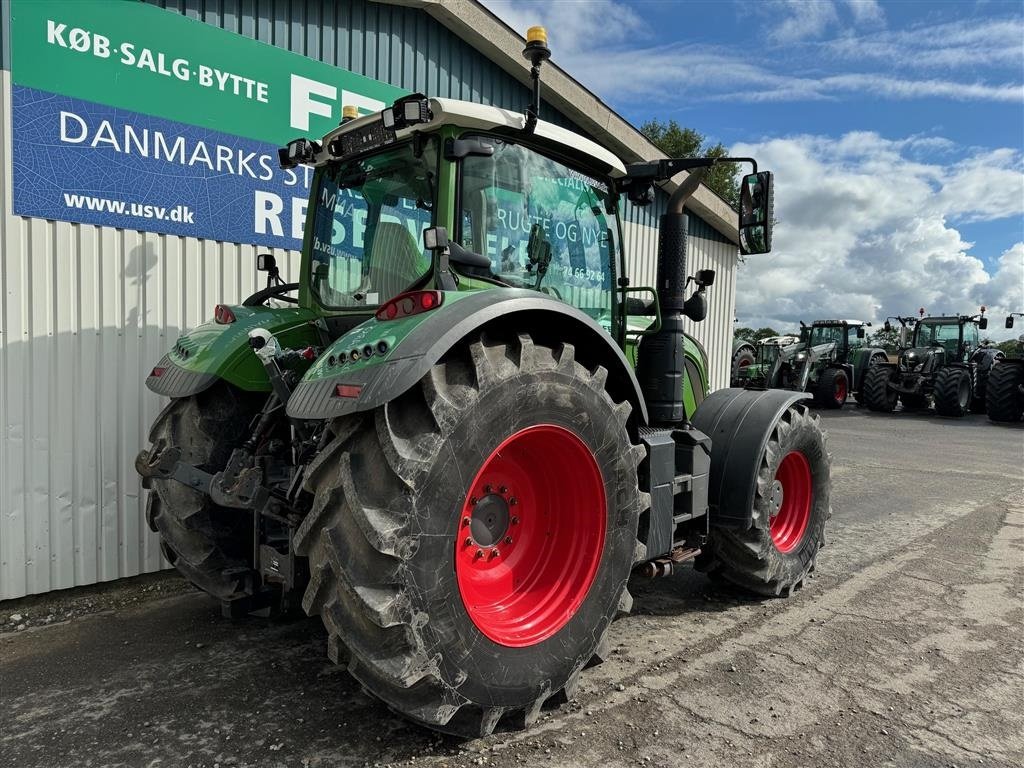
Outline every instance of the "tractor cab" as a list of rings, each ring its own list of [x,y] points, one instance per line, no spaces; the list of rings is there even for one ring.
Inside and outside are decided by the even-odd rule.
[[[979,328],[983,329],[987,327],[987,319],[983,315],[984,309],[981,315],[935,316],[923,317],[916,323],[910,348],[903,351],[900,356],[900,364],[910,370],[920,366],[924,371],[955,363],[965,363],[970,359],[972,352],[979,348]]]
[[[805,340],[805,350],[813,353],[815,359],[828,359],[839,364],[847,362],[852,351],[865,345],[866,329],[872,324],[857,320],[820,320],[814,321]]]

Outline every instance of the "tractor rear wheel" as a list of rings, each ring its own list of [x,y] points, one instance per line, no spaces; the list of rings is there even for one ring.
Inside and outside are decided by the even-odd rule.
[[[1021,389],[1024,385],[1024,361],[1016,360],[1001,360],[991,368],[988,375],[986,405],[989,419],[994,422],[1008,422],[1012,423],[1020,421],[1024,415],[1024,394]]]
[[[187,579],[200,589],[220,599],[228,599],[240,591],[245,573],[252,565],[252,513],[243,510],[219,507],[207,496],[175,480],[154,480],[147,502],[146,518],[150,528],[160,534],[161,548],[166,559]],[[223,469],[232,451],[244,441],[248,427],[258,405],[253,398],[223,382],[219,382],[203,392],[189,397],[173,399],[155,420],[149,435],[154,451],[173,446],[181,449],[181,460],[210,473]]]
[[[754,363],[756,359],[754,352],[751,348],[744,346],[734,352],[732,360],[731,373],[731,386],[735,387],[739,387],[743,386],[745,382],[740,378],[740,371],[745,368]]]
[[[840,408],[845,404],[849,390],[849,383],[847,375],[843,369],[837,368],[829,368],[822,372],[814,392],[814,401],[817,406],[831,409]]]
[[[614,402],[605,388],[606,370],[599,366],[590,371],[575,360],[573,346],[545,347],[524,334],[508,344],[482,338],[453,350],[410,391],[370,413],[341,419],[332,426],[335,436],[310,467],[305,486],[315,493],[314,507],[296,534],[296,551],[309,557],[311,580],[302,605],[310,615],[320,614],[329,633],[329,655],[395,711],[437,730],[472,737],[490,733],[505,715],[521,727],[533,722],[547,699],[572,696],[581,669],[600,651],[611,620],[633,602],[625,587],[632,567],[644,552],[637,539],[638,517],[648,500],[638,487],[637,469],[646,451],[632,442],[627,427],[631,405]]]
[[[864,377],[863,390],[864,401],[871,411],[884,412],[892,412],[895,408],[899,396],[897,392],[888,386],[895,373],[894,369],[886,365],[876,365],[869,368]]]
[[[939,370],[935,377],[933,398],[936,412],[940,415],[954,417],[961,417],[969,412],[972,396],[971,376],[969,371],[961,368],[946,367]]]
[[[765,596],[787,596],[800,587],[814,567],[817,553],[825,543],[824,527],[831,515],[830,492],[830,459],[819,417],[808,410],[806,406],[798,404],[790,407],[778,421],[761,455],[751,527],[744,531],[712,527],[708,541],[696,564],[699,569],[741,588]]]

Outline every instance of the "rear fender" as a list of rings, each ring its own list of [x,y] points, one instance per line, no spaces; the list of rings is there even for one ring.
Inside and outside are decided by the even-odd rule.
[[[221,324],[210,321],[182,334],[172,350],[164,355],[153,371],[163,369],[159,376],[149,374],[145,384],[152,392],[170,397],[183,397],[202,392],[220,378],[246,391],[271,391],[271,386],[263,367],[249,346],[248,332],[256,328],[263,328],[271,332],[285,348],[319,345],[319,332],[315,325],[316,315],[309,309],[231,306],[236,319],[233,323]]]
[[[852,368],[851,388],[855,391],[860,391],[863,380],[873,358],[879,355],[887,361],[888,357],[884,350],[880,348],[865,348],[856,349],[851,356],[850,361]]]
[[[607,389],[615,401],[628,400],[633,407],[635,425],[647,423],[647,413],[633,369],[607,331],[587,314],[570,305],[531,290],[502,288],[468,292],[445,292],[443,306],[421,314],[390,321],[368,320],[338,339],[308,370],[287,404],[289,417],[304,419],[327,419],[370,410],[394,399],[415,385],[451,348],[476,332],[487,331],[506,336],[521,332],[530,333],[537,342],[556,346],[561,342],[574,344],[577,360],[591,369],[602,364],[608,371]],[[350,397],[335,396],[338,384],[347,385]],[[372,351],[368,358],[363,351],[368,348]]]
[[[809,394],[782,390],[748,390],[731,388],[715,391],[698,408],[692,420],[693,426],[712,439],[712,447],[708,497],[710,526],[747,530],[752,525],[752,512],[756,497],[756,486],[762,454],[776,424],[783,413],[794,404],[810,398]]]

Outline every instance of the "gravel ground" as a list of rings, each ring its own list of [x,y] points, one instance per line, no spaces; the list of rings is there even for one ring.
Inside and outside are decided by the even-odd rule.
[[[665,580],[634,582],[635,612],[612,627],[612,660],[585,673],[577,699],[545,716],[532,730],[462,743],[410,725],[361,692],[349,675],[325,661],[325,634],[316,622],[222,621],[218,606],[168,574],[0,605],[0,765],[21,766],[420,766],[900,766],[1021,766],[1024,753],[1024,429],[991,426],[980,416],[951,421],[913,413],[879,416],[849,408],[823,416],[834,456],[834,516],[815,580],[791,599],[759,601],[716,589],[702,576],[687,569]]]

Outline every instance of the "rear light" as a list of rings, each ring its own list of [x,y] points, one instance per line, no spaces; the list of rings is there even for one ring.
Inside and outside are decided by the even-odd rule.
[[[236,321],[236,316],[228,305],[219,304],[214,307],[214,318],[216,323],[221,324],[229,324]]]
[[[386,321],[398,319],[418,314],[435,309],[443,304],[444,294],[440,291],[430,290],[412,291],[398,295],[381,306],[376,313],[377,320]]]
[[[334,397],[352,398],[356,398],[360,395],[362,387],[361,385],[337,384],[334,391]]]
[[[162,376],[166,372],[167,368],[158,366],[153,368],[150,374],[150,377],[154,377],[158,378]]]

